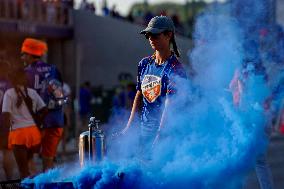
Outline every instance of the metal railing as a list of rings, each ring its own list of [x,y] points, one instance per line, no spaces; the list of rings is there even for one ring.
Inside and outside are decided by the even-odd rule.
[[[37,23],[52,25],[65,26],[72,26],[72,19],[71,15],[72,7],[69,7],[64,1],[60,0],[0,0],[0,19],[13,20],[30,22]]]

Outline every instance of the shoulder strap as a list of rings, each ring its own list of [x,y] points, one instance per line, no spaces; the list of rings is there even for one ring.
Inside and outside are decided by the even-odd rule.
[[[35,123],[38,124],[36,123],[37,121],[36,116],[33,110],[32,105],[32,100],[28,95],[28,91],[26,87],[25,88],[26,95],[24,95],[22,91],[20,90],[22,89],[17,90],[19,94],[23,99],[29,111],[29,112],[31,115]]]

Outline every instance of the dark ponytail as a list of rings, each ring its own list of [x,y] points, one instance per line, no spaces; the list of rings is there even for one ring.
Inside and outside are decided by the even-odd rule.
[[[178,58],[179,56],[180,58],[180,53],[177,46],[175,39],[175,37],[174,33],[172,33],[172,37],[171,40],[173,47],[174,52]]]
[[[16,107],[19,108],[23,102],[23,98],[20,94],[20,90],[21,90],[18,86],[14,86],[15,92],[16,90],[17,98]]]
[[[23,87],[27,95],[27,79],[24,70],[21,68],[17,68],[11,73],[10,78],[11,83],[15,90],[17,95],[16,107],[19,108],[23,102],[23,98],[21,94],[20,96],[20,87]]]

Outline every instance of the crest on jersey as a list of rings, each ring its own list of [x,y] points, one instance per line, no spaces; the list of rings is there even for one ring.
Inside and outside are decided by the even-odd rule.
[[[153,75],[145,75],[145,76],[142,82],[141,87],[142,93],[143,95],[149,103],[153,103],[161,94],[161,78],[157,76]]]

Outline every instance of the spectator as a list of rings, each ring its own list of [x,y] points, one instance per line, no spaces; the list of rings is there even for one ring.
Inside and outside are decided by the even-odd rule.
[[[262,75],[264,76],[266,74],[262,67],[260,62],[256,62],[254,61],[259,59],[254,57],[255,58],[251,61],[252,60],[246,60],[241,70],[236,70],[235,74],[229,86],[232,92],[234,105],[241,110],[242,100],[243,95],[246,93],[246,81],[248,81],[249,77],[253,76],[254,75]],[[273,189],[274,185],[272,175],[266,156],[266,152],[257,155],[255,166],[255,170],[259,183],[260,187],[263,189]],[[267,124],[265,129],[264,131],[268,138],[269,137],[271,130],[271,125]],[[260,102],[264,104],[266,103],[262,102]],[[267,109],[266,107],[263,108]]]
[[[4,170],[5,176],[7,180],[11,180],[13,176],[13,170],[15,166],[14,158],[13,155],[12,151],[8,149],[8,143],[9,127],[7,127],[3,125],[2,111],[3,98],[6,91],[10,86],[10,82],[8,81],[7,68],[7,63],[6,65],[4,61],[1,57],[0,62],[0,103],[1,107],[0,116],[0,148],[2,152],[2,161],[1,163]]]
[[[143,13],[142,9],[136,9],[138,10],[133,10],[133,14],[135,22],[136,23],[140,25],[145,25],[144,17],[144,13]]]
[[[47,1],[46,4],[46,15],[47,13],[46,21],[51,24],[55,24],[57,20],[57,16],[56,13],[57,15],[56,8],[56,2],[52,1]]]
[[[81,10],[87,10],[88,8],[88,2],[86,0],[82,0],[79,8]]]
[[[31,113],[29,110],[27,102],[25,99],[29,98],[30,106],[36,108],[32,111],[44,112],[45,108],[45,104],[41,98],[36,91],[32,89],[27,87],[27,80],[25,74],[23,70],[19,70],[14,72],[11,79],[13,87],[7,90],[4,95],[2,111],[3,112],[4,126],[7,128],[11,127],[11,131],[9,137],[8,147],[13,150],[19,170],[21,179],[27,177],[31,175],[29,165],[31,164],[34,152],[39,152],[41,140],[41,134]]]
[[[104,16],[109,16],[110,15],[110,11],[107,5],[107,0],[104,0],[103,2],[102,11]]]
[[[112,9],[110,11],[110,16],[114,17],[115,18],[121,18],[120,14],[118,13],[116,9],[116,5],[113,5]]]
[[[30,2],[27,0],[23,0],[23,2],[21,4],[21,12],[22,18],[28,20],[32,18],[30,18],[31,16],[31,2]]]
[[[80,122],[81,122],[78,129],[77,130],[77,135],[79,135],[82,131],[86,130],[88,123],[89,119],[91,116],[92,111],[91,109],[91,105],[92,95],[90,83],[91,82],[87,81],[81,86],[79,93],[79,106]]]
[[[83,0],[80,5],[79,9],[82,10],[91,11],[89,12],[95,13],[96,10],[95,5],[94,3],[90,3],[85,0]]]
[[[69,24],[70,21],[69,18],[70,20],[69,16],[70,10],[73,9],[74,4],[74,0],[63,0],[61,1],[61,5],[60,7],[62,10],[63,15],[62,15],[60,19],[60,23],[65,24]]]
[[[88,3],[87,10],[91,11],[89,12],[95,13],[96,12],[96,8],[94,3]]]
[[[120,111],[118,110],[122,109],[126,107],[126,92],[124,87],[123,86],[119,86],[115,88],[115,92],[112,103],[113,109],[115,111]]]
[[[73,9],[74,5],[74,0],[61,0],[62,4],[65,5],[66,8]]]
[[[274,130],[284,134],[284,83],[284,79],[283,75],[284,71],[283,62],[276,62],[272,61],[267,63],[268,69],[269,67],[270,72],[268,72],[268,78],[267,78],[269,85],[270,90],[271,89],[272,93],[271,95],[266,102],[268,106],[272,111],[273,109],[273,122]]]
[[[149,22],[154,16],[151,11],[147,11],[145,15],[144,16],[144,25],[147,25]]]
[[[63,104],[62,100],[63,96],[63,92],[62,87],[63,83],[61,77],[61,75],[57,69],[54,65],[48,64],[42,61],[41,58],[47,51],[47,44],[40,40],[29,38],[24,40],[21,51],[23,52],[21,57],[26,66],[25,71],[27,75],[28,79],[28,83],[31,88],[35,89],[42,98],[47,105],[49,111],[45,119],[43,124],[42,135],[42,152],[41,152],[43,163],[43,170],[46,171],[54,166],[54,158],[57,152],[57,148],[63,133],[64,121]]]
[[[113,98],[113,109],[114,111],[118,111],[124,109],[130,109],[132,105],[132,100],[134,100],[135,95],[136,91],[134,86],[134,92],[132,83],[133,77],[130,73],[125,73],[123,72],[118,75],[118,79],[120,83],[120,84],[115,90],[115,94]]]
[[[136,85],[133,83],[129,83],[127,86],[127,92],[126,105],[126,109],[131,109],[136,93]]]
[[[134,19],[132,9],[127,16],[126,19],[126,20],[132,23],[134,22]]]

